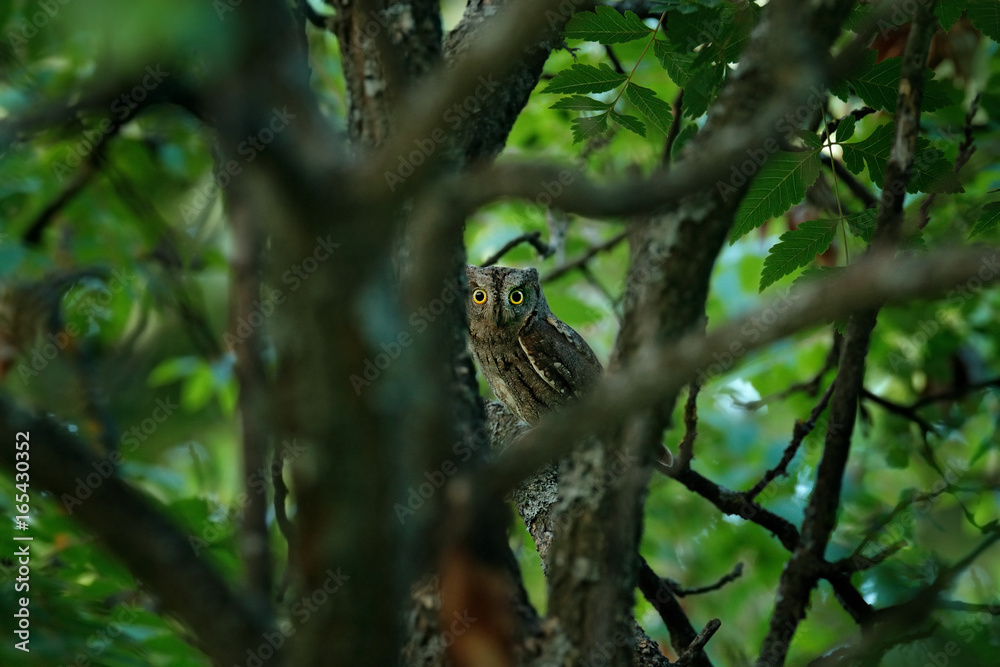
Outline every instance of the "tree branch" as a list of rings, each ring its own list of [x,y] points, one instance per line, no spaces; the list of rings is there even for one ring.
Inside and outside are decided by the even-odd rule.
[[[848,458],[859,401],[863,391],[865,364],[879,306],[876,304],[851,316],[847,324],[824,448],[803,520],[800,542],[781,576],[774,612],[757,663],[758,667],[783,665],[795,630],[805,616],[806,608],[824,561],[824,555],[835,524],[844,472]],[[897,106],[896,136],[886,169],[872,246],[889,252],[897,244],[902,224],[903,200],[912,167],[919,128],[919,118],[926,58],[936,23],[932,3],[917,6],[903,61]]]
[[[826,408],[833,394],[836,384],[835,380],[826,390],[818,403],[810,413],[809,418],[805,421],[797,421],[793,429],[792,440],[786,448],[780,462],[773,468],[768,470],[764,475],[746,494],[747,499],[752,501],[779,475],[787,475],[787,467],[797,452],[802,442],[807,435],[812,432],[819,417]]]
[[[483,488],[502,494],[544,464],[567,453],[580,438],[619,424],[626,414],[656,404],[664,395],[675,393],[694,377],[710,378],[705,370],[718,363],[712,355],[738,349],[737,359],[798,331],[886,303],[902,303],[911,299],[932,297],[971,279],[990,284],[1000,279],[1000,248],[982,247],[973,249],[948,250],[897,259],[878,253],[827,279],[796,288],[786,295],[710,331],[707,335],[690,334],[677,341],[651,347],[620,371],[606,374],[587,397],[545,418],[482,475]]]
[[[509,241],[496,252],[484,260],[481,266],[486,267],[493,266],[505,255],[517,246],[523,243],[528,243],[536,250],[541,258],[544,259],[551,255],[554,251],[551,247],[540,239],[541,232],[536,231],[520,235]]]
[[[180,619],[197,639],[198,647],[220,665],[241,664],[246,658],[247,648],[259,645],[266,632],[272,630],[272,621],[262,609],[256,608],[229,588],[221,576],[200,557],[186,535],[148,500],[119,477],[115,469],[124,459],[116,452],[107,458],[97,459],[87,453],[85,444],[49,419],[34,417],[16,407],[9,399],[0,396],[0,439],[13,443],[17,432],[30,433],[31,488],[45,489],[61,500],[64,507],[144,584],[160,599],[166,612]],[[0,448],[0,462],[13,475],[16,462],[14,446]],[[96,477],[101,480],[95,485],[89,481]]]
[[[558,266],[548,273],[542,276],[540,282],[545,283],[555,280],[575,270],[580,270],[586,267],[590,260],[602,252],[606,252],[618,246],[627,236],[627,232],[623,231],[613,236],[607,240],[599,244],[592,246],[585,252],[576,258]]]
[[[235,356],[235,374],[239,384],[238,404],[242,443],[242,467],[245,499],[239,535],[241,556],[244,564],[247,589],[264,604],[270,604],[273,585],[273,566],[267,517],[268,501],[266,489],[251,488],[251,480],[268,469],[268,448],[275,445],[273,426],[269,411],[269,393],[271,389],[264,362],[262,336],[252,335],[237,342],[231,351]],[[238,331],[239,322],[251,321],[259,306],[261,297],[260,281],[263,241],[255,214],[244,197],[239,196],[239,188],[234,185],[235,191],[228,202],[233,241],[233,252],[229,263],[231,276],[229,315],[230,331]]]
[[[708,667],[712,665],[707,656],[701,648],[714,631],[698,644],[698,636],[667,582],[657,575],[645,559],[640,556],[637,583],[644,596],[659,614],[669,632],[672,645],[679,656],[690,651],[687,663],[699,667]]]

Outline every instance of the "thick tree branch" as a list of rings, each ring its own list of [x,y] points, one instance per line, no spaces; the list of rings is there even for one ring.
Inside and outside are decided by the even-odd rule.
[[[259,645],[265,633],[272,630],[270,617],[231,590],[221,576],[198,555],[186,535],[142,495],[123,481],[115,472],[122,459],[117,453],[99,460],[87,454],[85,444],[50,420],[32,416],[16,407],[9,399],[0,396],[0,439],[13,444],[17,432],[30,433],[31,487],[49,491],[141,581],[162,601],[165,610],[185,623],[197,640],[199,648],[220,665],[241,664],[246,658],[247,648]],[[13,475],[16,462],[14,446],[0,447],[0,463]]]
[[[667,394],[675,393],[700,372],[707,378],[717,360],[711,355],[737,348],[738,358],[801,330],[883,304],[902,303],[915,298],[931,298],[971,279],[990,284],[1000,279],[1000,248],[982,248],[940,251],[921,256],[896,259],[879,253],[828,279],[792,290],[789,294],[713,330],[706,335],[690,334],[675,342],[662,344],[645,351],[618,373],[608,373],[587,397],[548,417],[530,431],[483,475],[485,487],[503,494],[530,473],[572,449],[574,441],[619,423],[627,413],[653,405]]]

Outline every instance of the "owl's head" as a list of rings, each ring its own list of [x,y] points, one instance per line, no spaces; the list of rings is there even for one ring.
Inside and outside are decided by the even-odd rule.
[[[526,321],[535,313],[548,314],[548,307],[540,287],[538,272],[534,269],[519,269],[499,266],[479,267],[469,265],[466,270],[469,283],[467,306],[471,336],[478,339],[499,339],[516,337]]]

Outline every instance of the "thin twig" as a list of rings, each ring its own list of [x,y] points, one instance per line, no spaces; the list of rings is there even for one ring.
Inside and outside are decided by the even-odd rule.
[[[736,564],[732,570],[714,583],[709,585],[687,589],[681,587],[679,583],[669,579],[665,579],[676,597],[683,597],[702,594],[720,589],[730,582],[734,581],[742,576],[744,567],[742,562]]]
[[[288,516],[286,502],[289,495],[289,490],[283,476],[283,460],[284,452],[275,445],[270,469],[273,489],[273,506],[275,513],[275,519],[280,531],[285,538],[288,548],[287,561],[284,574],[276,592],[275,601],[281,603],[290,584],[291,580],[293,565],[297,560],[295,552],[297,541],[294,526]]]
[[[957,175],[976,151],[972,134],[972,123],[978,109],[980,95],[977,94],[972,101],[965,118],[964,129],[964,139],[960,145],[955,161],[953,172]],[[924,199],[919,206],[918,225],[919,229],[923,229],[930,221],[929,210],[936,200],[938,192],[931,192]]]
[[[865,209],[874,208],[877,206],[878,200],[867,187],[858,180],[841,162],[826,155],[821,155],[821,163],[832,170],[840,181],[847,185],[852,194],[862,203]]]
[[[505,255],[514,248],[523,243],[528,243],[534,247],[542,259],[549,257],[553,253],[553,249],[541,239],[541,232],[537,231],[523,234],[509,241],[498,251],[486,259],[480,266],[487,267],[494,265]]]
[[[588,263],[592,258],[601,253],[611,250],[627,237],[627,232],[623,231],[603,242],[590,248],[580,256],[557,267],[542,277],[540,282],[545,283],[554,280],[574,270],[580,269]]]
[[[964,397],[968,394],[978,390],[993,387],[1000,387],[1000,376],[983,381],[969,384],[961,388],[922,397],[908,407],[912,410],[916,410],[933,403],[938,402],[959,399]]]
[[[659,614],[670,635],[671,644],[679,654],[693,652],[687,663],[701,667],[710,667],[712,663],[700,648],[704,642],[695,647],[695,643],[699,637],[671,589],[670,585],[655,572],[644,558],[639,556],[638,585],[644,596]]]
[[[833,342],[822,367],[810,380],[793,384],[784,390],[755,401],[741,402],[737,400],[736,405],[748,410],[756,410],[776,400],[782,400],[795,393],[802,392],[810,396],[816,396],[823,378],[827,372],[837,365],[843,340],[842,334],[834,329]]]
[[[691,665],[696,655],[701,652],[704,646],[721,626],[721,621],[717,618],[712,618],[705,626],[695,639],[684,652],[678,658],[674,664],[680,667]]]
[[[828,564],[833,571],[848,574],[863,571],[871,568],[883,562],[909,544],[906,540],[898,540],[881,550],[877,553],[870,557],[861,556],[857,550],[852,556],[850,556]]]
[[[791,442],[787,446],[781,459],[776,466],[766,472],[763,476],[746,494],[747,500],[752,501],[779,475],[787,475],[787,467],[793,459],[805,437],[813,431],[819,417],[826,408],[833,394],[836,383],[835,379],[824,393],[806,421],[796,421]]]
[[[617,56],[614,51],[610,45],[606,45],[605,50],[608,57],[610,59],[615,70],[619,74],[625,74],[625,71],[620,60]]]
[[[853,116],[855,120],[859,120],[877,111],[873,108],[866,106],[850,112],[842,118],[832,119],[827,123],[821,136],[821,143],[826,143],[829,136],[834,133],[839,126],[848,116]]]
[[[940,608],[973,613],[980,613],[984,612],[996,616],[1000,615],[1000,605],[993,603],[988,604],[970,603],[961,601],[947,600],[941,600],[936,604]]]
[[[899,502],[876,526],[867,533],[850,558],[862,558],[861,553],[865,548],[883,528],[889,524],[897,516],[908,507],[915,502],[921,502],[935,498],[947,491],[946,487],[933,492],[916,494]]]
[[[936,433],[939,429],[918,414],[912,407],[899,404],[879,396],[864,388],[861,394],[862,398],[869,400],[881,406],[887,410],[917,424],[921,429],[923,433]]]
[[[875,305],[851,316],[847,323],[835,391],[831,400],[830,417],[823,449],[801,527],[801,544],[782,572],[773,614],[756,663],[757,667],[784,663],[792,638],[806,614],[811,593],[817,582],[818,570],[835,526],[860,398],[864,390],[865,364],[880,305]],[[914,149],[919,132],[926,58],[937,22],[931,5],[916,6],[902,61],[896,108],[896,136],[886,165],[871,248],[862,262],[870,261],[876,251],[891,252],[898,246],[903,220],[903,193],[909,183],[914,159]]]
[[[661,157],[661,165],[664,170],[669,170],[671,162],[671,157],[674,144],[680,132],[682,123],[684,91],[682,87],[675,98],[672,111],[673,115],[672,121],[667,133],[662,156]]]

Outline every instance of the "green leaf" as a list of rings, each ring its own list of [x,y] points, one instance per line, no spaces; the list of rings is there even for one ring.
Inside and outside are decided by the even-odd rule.
[[[642,137],[646,137],[646,129],[644,124],[639,119],[632,116],[612,112],[613,119],[620,125]]]
[[[863,29],[870,29],[871,21],[875,14],[876,10],[874,6],[867,4],[855,3],[848,15],[844,23],[844,28],[856,33]],[[885,23],[884,25],[893,25]]]
[[[625,89],[625,96],[648,122],[665,134],[668,132],[673,118],[669,104],[659,98],[653,90],[629,82]]]
[[[900,250],[926,252],[928,249],[924,238],[919,231],[911,235],[902,238],[899,244]]]
[[[839,78],[832,81],[828,84],[829,89],[832,94],[844,102],[848,102],[850,97],[850,86],[846,79],[842,78]]]
[[[610,108],[611,102],[603,102],[587,96],[577,95],[562,98],[549,108],[554,109],[562,109],[582,111],[605,111]]]
[[[968,18],[973,24],[977,28],[996,42],[1000,42],[1000,4],[995,0],[968,0],[967,5]]]
[[[856,118],[852,115],[848,115],[839,122],[836,131],[836,138],[837,142],[845,142],[852,138],[854,134],[856,126]]]
[[[604,113],[594,116],[577,118],[572,121],[573,140],[575,144],[584,140],[601,134],[607,131],[608,127],[608,118],[609,114]]]
[[[961,16],[963,10],[966,3],[964,0],[938,0],[934,8],[934,12],[938,19],[942,28],[947,31]]]
[[[610,7],[601,5],[596,7],[594,12],[583,11],[575,14],[566,26],[565,39],[578,39],[596,42],[606,45],[629,42],[648,37],[652,30],[644,24],[634,12],[628,11],[621,13]]]
[[[564,70],[555,76],[549,84],[542,92],[547,93],[576,94],[597,93],[609,91],[622,84],[627,79],[626,75],[617,73],[605,63],[600,63],[598,67],[581,64],[573,65],[569,70]]]
[[[927,139],[918,137],[915,149],[915,155],[906,191],[910,193],[933,191],[947,193],[963,192],[961,185],[954,171],[952,162],[946,159],[941,151],[931,145]],[[867,165],[870,180],[879,187],[884,187],[884,170],[891,152],[895,131],[894,124],[887,124],[877,128],[865,139],[859,142],[842,145],[844,163],[852,173],[860,174]]]
[[[824,252],[829,248],[838,226],[838,220],[812,220],[801,223],[797,229],[788,231],[781,235],[778,243],[773,246],[764,262],[759,288],[760,291],[785,276],[813,261],[816,255]]]
[[[884,167],[890,153],[894,134],[894,124],[888,124],[877,127],[868,137],[861,141],[842,145],[844,163],[853,174],[860,174],[867,166],[870,180],[879,186],[883,185],[884,177]]]
[[[870,208],[848,216],[844,220],[847,225],[849,230],[853,235],[862,239],[867,243],[871,243],[875,229],[877,210],[873,208]]]
[[[898,58],[889,58],[876,63],[876,53],[868,52],[863,63],[847,80],[861,99],[874,108],[895,112],[898,100],[902,59]],[[932,70],[926,69],[921,108],[925,113],[957,102],[957,94],[954,88],[934,79]]]
[[[804,130],[797,130],[796,134],[803,142],[808,147],[818,149],[822,148],[824,144],[820,136],[812,132]]]
[[[201,409],[210,400],[214,393],[215,385],[211,367],[206,363],[199,367],[195,372],[188,376],[182,388],[181,395],[181,405],[187,412],[195,412]]]
[[[1000,202],[993,202],[986,205],[983,209],[969,236],[971,238],[990,232],[1000,224]]]
[[[724,7],[700,7],[693,11],[680,13],[671,13],[666,22],[665,31],[671,43],[675,45],[680,51],[693,52],[700,46],[707,43],[717,43],[723,31]]]
[[[153,387],[166,385],[187,377],[203,366],[205,362],[196,356],[181,356],[164,360],[151,370],[147,379],[147,384]]]
[[[715,100],[721,87],[725,69],[725,65],[710,64],[699,68],[693,72],[685,89],[683,115],[693,119],[699,117],[705,113],[709,105]]]
[[[757,23],[762,10],[760,6],[753,2],[746,3],[728,3],[724,5],[723,16],[723,24],[725,28],[720,39],[724,60],[728,63],[737,61],[749,40],[750,34]]]
[[[654,44],[654,52],[657,58],[670,77],[672,81],[680,87],[686,87],[691,77],[694,66],[695,54],[689,51],[679,51],[667,42],[656,40]]]
[[[920,192],[937,192],[951,194],[965,192],[955,171],[953,162],[945,157],[943,152],[934,147],[924,137],[918,137],[916,145],[916,153],[911,170],[911,177],[906,190],[911,193]]]
[[[778,152],[771,156],[756,175],[737,211],[734,226],[730,238],[731,244],[748,232],[761,226],[769,220],[786,212],[791,206],[804,198],[806,189],[814,183],[819,176],[820,166],[820,158],[818,150],[796,152]]]

